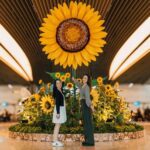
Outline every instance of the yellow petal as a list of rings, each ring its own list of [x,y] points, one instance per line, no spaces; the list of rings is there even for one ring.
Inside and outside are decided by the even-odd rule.
[[[75,60],[80,67],[82,63],[82,57],[80,52],[76,52],[78,53],[75,53]]]
[[[63,50],[62,56],[58,59],[60,59],[60,63],[62,66],[64,62],[65,63],[66,62],[68,57],[68,53],[64,51]]]
[[[52,53],[51,52],[48,56],[48,58],[52,60],[58,58],[59,60],[59,56],[62,54],[62,50],[60,49],[58,49]]]
[[[101,27],[97,28],[90,28],[90,32],[91,34],[96,33],[98,33],[105,29],[105,27]]]
[[[43,52],[44,50],[46,54],[56,51],[59,47],[60,46],[56,43],[57,44],[49,45],[48,45],[43,48]]]
[[[83,58],[87,61],[88,61],[92,60],[90,58],[90,56],[86,50],[85,49],[81,51],[81,54]]]
[[[63,65],[64,70],[68,65],[68,63],[66,61]]]
[[[62,10],[61,11],[66,19],[71,17],[69,8],[68,7],[66,3],[64,1],[63,6],[59,4],[58,3],[58,8]]]
[[[48,38],[50,39],[44,38],[40,38],[39,41],[44,45],[52,45],[56,43],[56,39],[54,38]]]
[[[39,28],[44,28],[51,31],[56,31],[56,26],[51,23],[45,24],[47,23],[42,23],[42,26],[44,26]],[[43,32],[45,32],[44,30]]]
[[[53,9],[51,10],[51,14],[55,16],[59,21],[63,21],[65,19],[63,14],[59,8],[58,10],[55,6],[53,11]]]
[[[83,18],[84,21],[87,22],[88,22],[88,21],[94,14],[94,9],[93,8],[91,9],[87,12]]]
[[[97,11],[93,13],[93,15],[87,22],[88,25],[91,26],[94,24],[95,25],[99,20],[101,16],[97,13],[99,12]]]
[[[97,56],[99,55],[97,51],[94,50],[96,49],[95,47],[93,51],[88,44],[85,48],[88,52],[89,54]]]
[[[81,8],[82,8],[83,4],[82,2],[79,2],[77,6],[78,6],[78,13]]]
[[[86,66],[90,65],[89,64],[88,61],[87,61],[83,59],[82,60],[83,64]]]
[[[44,27],[40,27],[39,30],[43,32],[49,32],[50,30]]]
[[[76,71],[77,67],[77,62],[75,61],[72,65],[72,66]]]
[[[96,40],[90,39],[89,44],[90,46],[97,47],[101,47],[105,45],[106,43],[106,41],[102,40]]]
[[[40,35],[41,37],[48,38],[55,38],[56,34],[56,32],[55,31],[51,32],[53,31],[50,32],[49,30],[48,32],[42,33]]]
[[[79,10],[78,14],[78,18],[81,19],[84,17],[86,10],[86,4],[83,4],[81,8]]]
[[[77,2],[75,2],[71,1],[70,4],[71,17],[76,18],[78,13],[78,11]]]
[[[103,38],[107,36],[107,33],[105,32],[98,32],[100,33],[92,34],[91,35],[91,39],[99,39]]]
[[[91,5],[88,5],[86,8],[86,13],[91,9]]]
[[[104,20],[100,20],[96,23],[88,26],[91,28],[89,29],[94,28],[98,28],[104,24],[102,23],[106,22]]]
[[[59,58],[57,58],[56,60],[55,58],[54,65],[58,65],[60,62]]]
[[[61,23],[60,22],[54,15],[48,15],[48,19],[51,21],[48,21],[57,26]]]
[[[74,59],[74,54],[73,53],[69,53],[68,56],[67,60],[69,68],[73,63]]]

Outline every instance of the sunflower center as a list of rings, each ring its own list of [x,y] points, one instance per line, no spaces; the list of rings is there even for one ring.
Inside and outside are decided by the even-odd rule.
[[[72,43],[77,42],[80,38],[81,37],[80,33],[80,29],[76,26],[72,26],[68,28],[65,33],[66,39],[69,40],[67,41],[71,43],[72,41]]]
[[[60,23],[57,29],[56,38],[57,42],[61,47],[64,51],[73,52],[75,52],[83,50],[86,45],[88,44],[90,36],[89,29],[88,27],[82,20],[74,18],[72,18],[70,19],[64,20],[64,21]]]
[[[48,109],[52,108],[51,107],[51,104],[48,102],[45,103],[45,108]]]

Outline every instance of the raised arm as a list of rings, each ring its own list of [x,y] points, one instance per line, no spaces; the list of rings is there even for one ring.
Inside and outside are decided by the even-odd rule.
[[[72,80],[78,87],[80,90],[82,87],[82,83],[81,83],[76,79],[73,77],[72,76]]]

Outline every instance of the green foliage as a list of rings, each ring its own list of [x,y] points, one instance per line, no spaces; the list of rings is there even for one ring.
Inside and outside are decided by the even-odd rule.
[[[144,129],[143,126],[131,123],[129,124],[125,124],[121,125],[110,122],[105,122],[107,123],[100,123],[98,127],[97,125],[94,129],[94,132],[97,133],[112,133],[127,132],[131,132],[140,131]],[[54,125],[52,125],[52,123],[46,128],[41,125],[35,126],[37,125],[20,124],[14,125],[9,128],[10,131],[15,132],[32,133],[53,133],[53,129]],[[83,128],[82,126],[70,127],[68,128],[67,126],[63,125],[60,129],[60,133],[65,134],[82,134],[83,132]]]
[[[96,88],[97,97],[98,103],[96,100],[94,103],[94,98],[92,98],[92,102],[95,108],[93,115],[94,128],[95,132],[101,133],[126,132],[131,132],[143,130],[142,126],[134,124],[129,124],[130,114],[129,110],[128,105],[125,100],[121,97],[117,91],[113,86],[103,83],[104,77],[103,80],[100,76],[100,80],[93,79],[92,83]],[[52,95],[52,86],[50,83],[46,84],[41,80],[39,83],[39,91],[33,95],[23,102],[23,110],[20,114],[20,119],[19,124],[13,126],[9,128],[10,131],[30,133],[53,133],[54,124],[52,122],[52,118],[53,112],[47,114],[42,110],[41,105],[41,100],[44,95]],[[77,88],[74,84],[71,88],[67,87],[67,83],[70,83],[70,77],[66,77],[65,82],[64,92],[66,104],[67,114],[67,121],[61,128],[60,133],[83,133],[83,124],[82,122],[79,92],[77,92]],[[56,79],[56,73],[47,73],[54,79]],[[59,78],[66,75],[65,73],[61,72]]]

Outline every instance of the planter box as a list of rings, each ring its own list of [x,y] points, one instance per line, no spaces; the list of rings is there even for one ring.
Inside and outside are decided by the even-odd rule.
[[[144,130],[142,131],[132,132],[116,133],[95,133],[94,136],[96,142],[110,141],[125,140],[131,139],[135,139],[139,138],[144,137]],[[48,134],[32,133],[27,133],[13,132],[9,131],[9,137],[15,139],[26,140],[33,141],[50,142],[52,141],[52,136],[53,138],[52,134]],[[77,141],[83,141],[84,139],[83,135],[79,134],[59,134],[59,140],[62,141],[66,141],[70,142]]]

